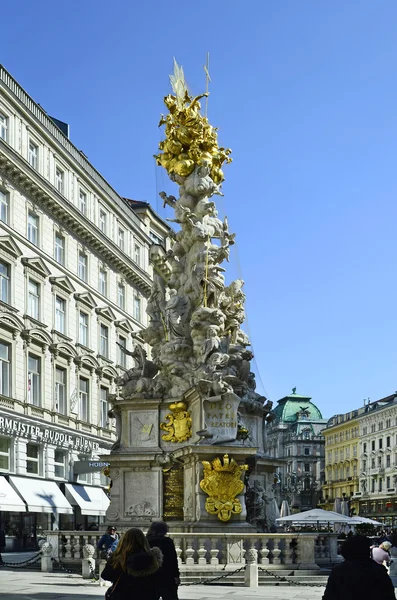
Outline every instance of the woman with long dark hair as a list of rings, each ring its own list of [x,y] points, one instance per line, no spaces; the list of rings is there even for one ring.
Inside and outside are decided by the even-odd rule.
[[[111,556],[100,577],[113,583],[112,587],[107,591],[106,596],[110,600],[157,600],[157,579],[156,575],[162,563],[162,554],[158,547],[151,549],[145,536],[141,530],[136,528],[130,528],[122,537],[115,551]]]
[[[161,598],[164,600],[178,600],[178,596],[177,592],[180,579],[177,557],[174,544],[171,538],[167,537],[168,525],[162,521],[156,521],[151,524],[147,534],[147,539],[151,547],[158,547],[161,551],[163,555],[163,563],[156,576],[158,583],[158,593],[157,598]]]

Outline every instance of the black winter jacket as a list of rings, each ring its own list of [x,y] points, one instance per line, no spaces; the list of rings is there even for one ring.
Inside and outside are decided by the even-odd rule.
[[[112,600],[156,600],[158,596],[157,591],[158,584],[156,575],[162,563],[162,556],[161,551],[157,548],[152,548],[150,552],[140,552],[130,555],[127,560],[126,571],[113,567],[113,560],[112,556],[103,571],[101,577],[106,580],[111,581],[115,587],[111,596]]]
[[[163,563],[157,574],[157,578],[159,582],[159,586],[175,586],[175,578],[179,578],[179,571],[177,557],[173,540],[170,537],[149,535],[147,537],[148,542],[151,547],[157,547],[161,550],[163,557]]]
[[[395,600],[394,586],[386,570],[383,566],[376,563],[370,558],[349,561],[345,561],[333,569],[329,577],[325,591],[323,596],[323,600]]]

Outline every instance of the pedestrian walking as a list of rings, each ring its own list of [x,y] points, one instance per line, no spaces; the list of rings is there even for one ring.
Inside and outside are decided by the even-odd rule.
[[[123,536],[115,551],[111,556],[100,577],[113,583],[104,596],[108,600],[157,600],[157,580],[156,575],[162,563],[162,554],[159,548],[151,548],[144,534],[140,529],[131,528]]]
[[[343,563],[333,568],[328,580],[326,588],[323,596],[323,600],[378,600],[380,597],[383,600],[395,600],[394,587],[390,578],[387,573],[386,569],[371,559],[370,543],[369,539],[364,536],[357,535],[350,538],[343,544],[341,551],[342,555],[345,559]]]
[[[382,566],[385,562],[387,567],[390,565],[390,550],[392,546],[391,542],[387,541],[383,541],[379,546],[375,546],[371,547],[371,555],[373,560]]]
[[[114,552],[117,547],[119,541],[119,537],[114,526],[109,526],[106,533],[102,535],[97,545],[97,547],[101,554],[101,558],[108,559],[113,552]]]
[[[167,536],[168,530],[168,525],[162,521],[152,522],[147,533],[147,539],[150,547],[158,547],[161,551],[163,555],[163,563],[156,576],[158,581],[158,592],[157,599],[161,598],[164,600],[178,600],[178,587],[180,583],[180,576],[176,552],[173,540]]]

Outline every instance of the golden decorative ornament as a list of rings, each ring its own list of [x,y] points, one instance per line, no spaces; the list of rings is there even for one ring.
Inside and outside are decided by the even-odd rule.
[[[227,453],[223,457],[223,464],[221,459],[217,456],[211,463],[207,461],[202,461],[204,468],[204,477],[200,482],[201,489],[209,496],[206,500],[205,507],[206,511],[210,514],[217,515],[219,520],[226,522],[230,520],[232,514],[239,514],[243,511],[240,501],[235,497],[242,492],[244,488],[244,483],[241,479],[242,472],[248,470],[248,465],[240,465],[232,458],[230,461]]]
[[[188,406],[183,402],[179,402],[175,403],[171,403],[169,407],[172,412],[166,415],[165,419],[168,423],[165,422],[160,424],[160,428],[168,433],[162,436],[163,441],[178,442],[187,441],[192,435],[192,421],[190,412],[186,410]]]
[[[174,94],[169,94],[163,100],[170,113],[165,116],[161,116],[159,126],[165,125],[165,132],[166,140],[160,142],[159,147],[160,152],[155,157],[158,165],[164,167],[170,175],[174,173],[182,177],[186,177],[191,174],[196,166],[200,166],[205,162],[210,170],[210,175],[215,183],[219,184],[225,179],[221,167],[224,162],[229,163],[233,160],[230,158],[231,150],[219,147],[217,139],[217,130],[208,123],[208,119],[200,114],[201,106],[199,100],[204,97],[208,97],[208,92],[194,98],[189,95],[184,77],[183,69],[174,61],[174,73],[170,78]],[[186,158],[180,159],[181,154]]]

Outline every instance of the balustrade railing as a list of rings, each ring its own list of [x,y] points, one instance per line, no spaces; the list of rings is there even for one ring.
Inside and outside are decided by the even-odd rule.
[[[207,532],[197,533],[175,532],[170,535],[174,542],[181,571],[193,570],[215,570],[223,568],[237,568],[244,565],[246,561],[246,554],[257,556],[257,562],[265,568],[278,569],[287,568],[297,568],[301,565],[307,565],[307,568],[315,568],[315,564],[324,564],[332,560],[332,545],[330,541],[330,536],[307,533],[277,533],[273,534],[261,533],[212,533]],[[52,531],[47,533],[47,540],[52,544],[54,557],[62,561],[72,563],[81,561],[83,557],[83,547],[88,544],[96,548],[93,558],[100,559],[97,543],[104,532],[72,531]]]

